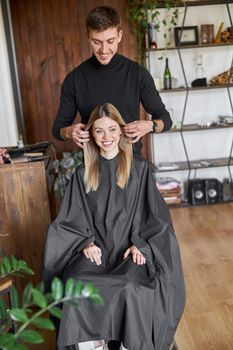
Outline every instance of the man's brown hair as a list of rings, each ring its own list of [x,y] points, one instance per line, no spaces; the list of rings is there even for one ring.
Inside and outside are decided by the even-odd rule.
[[[108,28],[117,27],[118,32],[121,28],[121,20],[119,15],[116,10],[108,6],[100,6],[102,7],[97,7],[91,10],[88,15],[86,20],[86,24],[87,32],[89,32],[89,30],[93,30],[101,32],[107,30]]]

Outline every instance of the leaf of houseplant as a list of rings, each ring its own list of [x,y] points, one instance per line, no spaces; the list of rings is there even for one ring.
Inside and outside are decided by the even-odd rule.
[[[55,328],[54,324],[53,323],[50,319],[46,318],[39,318],[39,317],[35,319],[32,323],[38,327],[43,329],[54,330]]]
[[[95,289],[92,283],[87,283],[82,290],[81,294],[85,297],[90,297],[91,295],[95,290],[93,289]]]
[[[53,307],[48,310],[53,316],[54,316],[60,319],[61,319],[63,314],[61,309],[57,307]]]
[[[4,348],[9,347],[15,343],[15,338],[13,334],[9,333],[5,334],[0,334],[0,348]]]
[[[21,332],[18,337],[24,341],[29,343],[36,344],[42,343],[44,342],[44,338],[42,337],[40,333],[34,330],[25,330]]]
[[[23,305],[27,305],[31,302],[32,296],[32,290],[33,288],[32,283],[28,283],[25,288],[23,294]]]
[[[21,344],[15,344],[12,346],[8,347],[8,350],[27,350],[29,349],[25,346]]]
[[[47,301],[44,295],[38,290],[34,288],[32,290],[33,300],[37,306],[38,305],[41,308],[45,308],[47,305]]]
[[[55,300],[58,300],[62,298],[63,296],[63,285],[60,279],[56,277],[55,277],[52,282],[51,288],[52,292],[52,294]]]
[[[17,308],[12,308],[14,309],[10,310],[10,315],[13,320],[24,323],[28,321],[28,317],[25,311],[21,309]]]
[[[6,271],[4,267],[3,262],[0,262],[0,276],[2,276],[6,274]]]
[[[79,295],[80,297],[83,288],[83,284],[80,282],[78,282],[75,286],[74,292],[74,296],[78,297]]]
[[[11,264],[13,269],[16,270],[18,266],[18,264],[17,259],[13,256],[11,256]]]
[[[72,296],[73,294],[75,283],[75,282],[73,278],[69,278],[66,283],[65,288],[65,296]]]
[[[43,294],[45,291],[45,286],[43,281],[39,282],[36,286],[36,289],[42,292]]]
[[[3,262],[4,267],[6,271],[6,273],[12,272],[11,271],[12,269],[10,261],[8,257],[4,257]]]
[[[104,303],[104,302],[102,298],[99,294],[92,294],[90,297],[90,298],[95,304],[99,305],[103,305]]]
[[[17,289],[14,285],[11,289],[11,300],[12,308],[18,308],[19,306],[19,294]]]
[[[26,262],[22,260],[19,260],[18,263],[18,269],[23,272],[29,275],[34,275],[34,271],[30,268],[28,266]]]

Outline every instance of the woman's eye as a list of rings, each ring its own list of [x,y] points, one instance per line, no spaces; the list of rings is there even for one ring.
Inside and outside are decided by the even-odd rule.
[[[96,130],[96,134],[101,134],[102,132],[102,130]]]
[[[114,128],[110,129],[111,132],[115,132],[116,130],[116,128]]]
[[[115,41],[112,39],[113,40],[108,40],[108,43],[111,44]]]

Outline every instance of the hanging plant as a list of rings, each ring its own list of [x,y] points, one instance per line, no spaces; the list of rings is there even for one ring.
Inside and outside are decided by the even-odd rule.
[[[178,17],[178,0],[166,0],[162,1],[150,0],[128,0],[128,10],[129,18],[132,22],[137,39],[138,48],[139,54],[139,58],[142,63],[144,62],[146,55],[146,49],[148,46],[145,40],[149,25],[153,25],[153,29],[158,32],[162,31],[164,39],[164,46],[165,50],[169,47],[170,43],[170,31],[177,25]],[[165,16],[161,14],[160,9],[165,7]]]

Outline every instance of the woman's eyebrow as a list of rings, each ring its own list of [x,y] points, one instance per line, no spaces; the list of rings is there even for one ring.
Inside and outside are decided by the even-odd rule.
[[[103,128],[99,127],[94,127],[94,130],[98,129],[105,130]],[[114,127],[116,127],[116,125],[112,125],[106,128],[109,128],[107,129]]]

